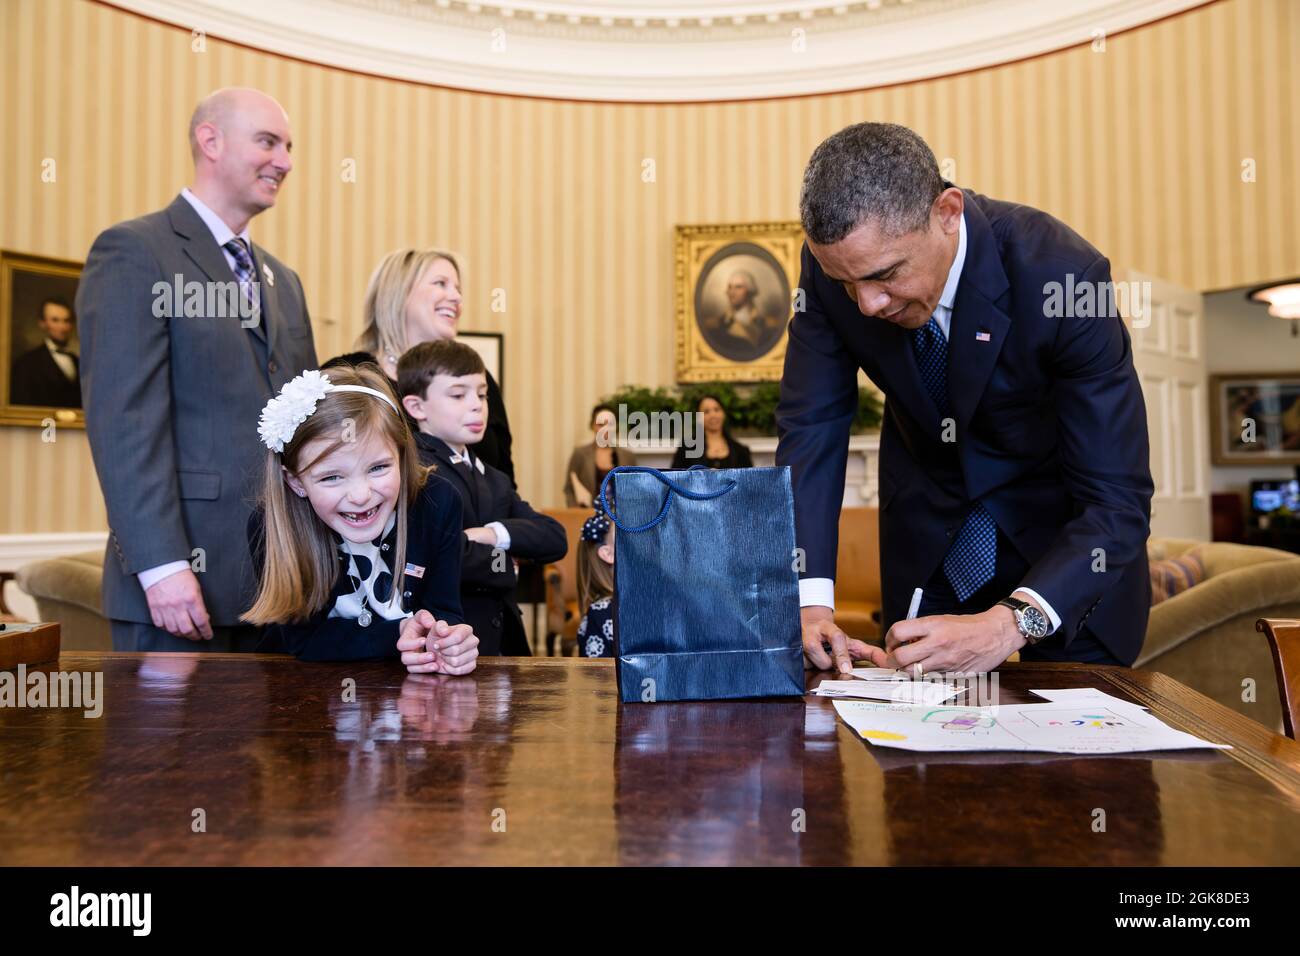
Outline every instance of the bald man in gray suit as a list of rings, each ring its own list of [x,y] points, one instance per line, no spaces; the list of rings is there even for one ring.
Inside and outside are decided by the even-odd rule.
[[[103,604],[111,624],[115,651],[252,651],[260,635],[240,622],[239,615],[252,604],[255,575],[248,558],[244,528],[263,473],[266,450],[256,433],[260,409],[285,382],[317,362],[303,290],[297,274],[248,238],[249,220],[274,205],[292,165],[289,121],[279,103],[257,90],[232,88],[211,93],[195,110],[188,132],[195,169],[193,184],[162,210],[109,228],[96,237],[77,291],[83,400],[88,438],[107,507],[110,537],[104,565]]]

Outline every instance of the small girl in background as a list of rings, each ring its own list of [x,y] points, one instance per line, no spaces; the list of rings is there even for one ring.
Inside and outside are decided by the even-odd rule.
[[[259,581],[255,602],[241,619],[267,628],[261,649],[289,653],[305,660],[334,661],[398,657],[411,673],[468,674],[476,665],[478,639],[463,621],[459,597],[462,516],[460,495],[447,481],[427,474],[388,382],[378,369],[360,366],[307,371],[286,384],[263,410],[258,431],[268,448],[260,503],[248,522],[248,539]]]
[[[615,530],[612,522],[601,510],[597,510],[583,525],[577,556],[577,586],[580,606],[587,609],[577,631],[577,656],[598,658],[615,656],[614,622],[611,605],[613,593],[614,539]]]

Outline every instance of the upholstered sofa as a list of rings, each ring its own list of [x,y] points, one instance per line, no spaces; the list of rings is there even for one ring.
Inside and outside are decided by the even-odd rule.
[[[104,555],[103,551],[91,551],[68,556],[31,562],[18,569],[15,579],[20,589],[34,599],[40,620],[61,622],[61,646],[63,650],[111,650],[111,628],[103,613],[101,594],[102,570]]]
[[[1152,538],[1148,548],[1152,559],[1179,557],[1195,547],[1205,569],[1205,580],[1152,607],[1144,647],[1134,664],[1135,668],[1163,672],[1214,700],[1281,732],[1281,708],[1274,664],[1266,637],[1254,629],[1257,618],[1300,618],[1300,556],[1274,549],[1219,542],[1199,542],[1185,539]]]

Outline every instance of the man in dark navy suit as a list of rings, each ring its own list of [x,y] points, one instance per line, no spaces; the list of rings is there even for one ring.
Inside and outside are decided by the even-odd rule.
[[[821,144],[810,159],[801,191],[801,217],[807,239],[782,378],[777,464],[791,466],[798,541],[805,558],[800,584],[805,655],[812,666],[847,671],[854,658],[913,672],[989,671],[1018,651],[1022,659],[1131,664],[1141,648],[1151,601],[1146,553],[1152,488],[1145,409],[1124,324],[1116,311],[1108,260],[1070,228],[1040,210],[988,198],[943,181],[931,149],[911,130],[892,124],[862,123],[842,130]],[[885,649],[850,640],[833,623],[835,563],[850,423],[857,408],[857,370],[862,369],[886,397],[879,463],[880,538]],[[918,617],[905,620],[915,588],[923,588]]]

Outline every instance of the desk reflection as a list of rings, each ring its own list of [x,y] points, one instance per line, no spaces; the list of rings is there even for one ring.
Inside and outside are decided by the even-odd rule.
[[[615,803],[620,863],[725,863],[747,865],[777,861],[794,865],[802,861],[801,840],[810,825],[842,816],[842,804],[830,809],[811,797],[805,786],[805,702],[796,700],[688,702],[622,705],[618,710],[615,762]],[[834,756],[822,761],[818,791],[841,794]]]
[[[563,660],[487,661],[469,677],[412,676],[392,663],[312,664],[264,655],[71,655],[61,658],[59,669],[103,671],[103,714],[93,720],[70,708],[0,708],[0,865],[45,865],[553,865],[664,864],[1253,865],[1297,862],[1300,752],[1294,742],[1267,733],[1158,675],[1125,674],[1113,685],[1195,717],[1235,750],[1082,757],[1035,754],[920,754],[870,746],[839,721],[830,702],[817,698],[620,705],[611,663]],[[1005,671],[999,703],[1031,700],[1031,687],[1107,686],[1109,672],[1071,666],[1022,665]]]

